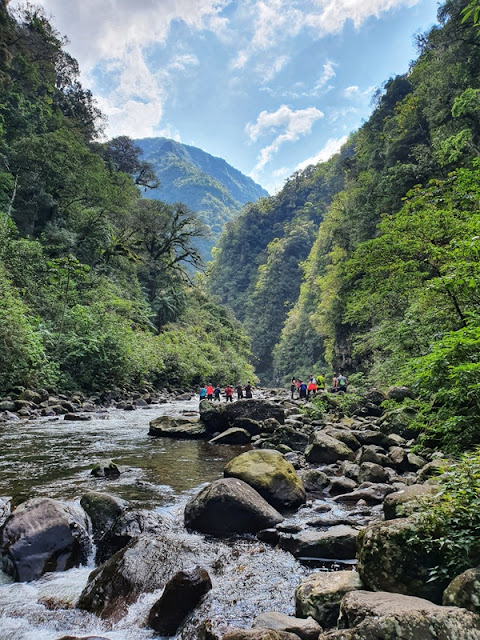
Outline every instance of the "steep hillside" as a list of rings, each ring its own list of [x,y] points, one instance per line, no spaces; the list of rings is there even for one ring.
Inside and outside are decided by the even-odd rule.
[[[268,194],[262,187],[220,158],[213,156],[198,148],[180,143],[171,139],[160,137],[135,140],[135,144],[142,150],[143,159],[151,163],[160,181],[160,185],[157,189],[149,191],[149,197],[171,203],[182,202],[198,214],[203,222],[210,228],[212,236],[207,240],[203,241],[202,252],[208,260],[211,249],[226,222],[239,214],[242,206],[249,202],[254,202]]]

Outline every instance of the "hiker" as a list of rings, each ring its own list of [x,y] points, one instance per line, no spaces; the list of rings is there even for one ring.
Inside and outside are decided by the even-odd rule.
[[[207,400],[212,401],[213,399],[214,389],[211,383],[209,383],[206,388],[207,394]]]
[[[227,385],[225,389],[225,392],[226,402],[232,402],[233,390],[232,386],[231,385]]]
[[[296,382],[296,378],[292,376],[290,388],[291,394],[291,398],[293,401],[294,397],[294,394],[297,389]]]
[[[310,399],[310,395],[313,394],[314,397],[316,394],[317,388],[316,379],[312,376],[310,376],[309,381],[307,388],[307,399]]]
[[[221,393],[221,390],[219,386],[217,385],[214,390],[214,400],[219,402],[221,401],[220,397]]]
[[[331,392],[335,393],[336,392],[338,391],[338,374],[334,374],[333,378],[332,379],[332,383]]]
[[[207,394],[207,390],[204,384],[200,390],[199,397],[200,395],[200,401],[204,400],[206,398]]]
[[[243,388],[241,384],[238,384],[236,387],[237,396],[237,400],[243,399],[244,395],[243,394]]]
[[[307,384],[304,382],[300,381],[299,394],[300,399],[306,399],[307,397]]]
[[[347,387],[348,383],[346,378],[341,372],[340,374],[337,378],[337,391],[342,392],[347,392]]]
[[[247,399],[251,399],[253,396],[252,392],[253,388],[251,383],[249,380],[247,384],[245,387],[245,398]]]
[[[325,384],[326,378],[324,373],[321,373],[317,378],[317,388],[320,389],[325,390]]]

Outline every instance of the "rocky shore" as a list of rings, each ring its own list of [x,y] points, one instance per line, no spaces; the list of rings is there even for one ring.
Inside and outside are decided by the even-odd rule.
[[[184,513],[184,530],[198,532],[220,544],[237,536],[256,536],[260,544],[286,552],[313,569],[291,595],[296,615],[261,610],[248,629],[230,628],[207,619],[199,621],[194,637],[205,640],[480,640],[480,569],[473,567],[450,582],[429,580],[429,572],[440,560],[416,541],[413,514],[423,496],[434,496],[438,489],[437,477],[452,463],[442,453],[422,449],[422,457],[415,452],[415,430],[412,426],[412,409],[400,406],[383,410],[387,395],[373,388],[347,413],[335,396],[323,394],[323,411],[299,401],[291,401],[284,390],[264,390],[263,397],[231,403],[200,402],[199,415],[180,418],[160,416],[150,422],[151,437],[206,439],[212,444],[243,444],[251,446],[225,466],[224,477],[207,485],[187,502]],[[91,492],[82,496],[81,505],[76,511],[55,500],[36,498],[17,507],[9,516],[5,508],[0,529],[0,553],[4,570],[19,581],[30,581],[48,571],[61,571],[83,563],[95,544],[97,568],[92,572],[76,606],[115,623],[142,594],[163,590],[144,623],[163,636],[176,635],[205,597],[215,599],[215,559],[206,551],[203,558],[158,513],[135,511],[108,493]],[[82,415],[106,406],[142,408],[157,405],[173,396],[145,390],[129,396],[59,397],[42,399],[42,393],[23,391],[0,404],[7,420],[11,414],[24,419],[58,407]],[[387,393],[390,400],[402,400],[409,392],[405,388],[394,388]],[[96,470],[105,477],[117,472],[105,463]],[[175,397],[185,398],[192,395],[179,390]],[[3,403],[14,403],[14,412]]]

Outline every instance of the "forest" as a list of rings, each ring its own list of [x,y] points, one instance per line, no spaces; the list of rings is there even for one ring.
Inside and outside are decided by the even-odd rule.
[[[144,384],[193,386],[209,378],[233,382],[254,375],[249,360],[249,342],[233,315],[215,303],[203,286],[193,284],[188,267],[201,268],[201,259],[195,244],[205,228],[197,216],[181,203],[173,205],[147,198],[149,190],[159,185],[152,165],[140,159],[140,150],[126,135],[102,143],[103,118],[91,93],[80,86],[78,64],[65,50],[66,43],[39,9],[29,7],[17,13],[8,13],[4,1],[0,5],[0,239],[0,345],[0,391],[6,392],[18,385],[64,390],[103,390],[111,388],[135,388]]]
[[[479,209],[480,183],[480,47],[478,2],[448,0],[438,10],[438,26],[417,37],[418,57],[405,74],[389,79],[376,95],[373,114],[333,158],[292,176],[278,195],[247,207],[239,218],[227,224],[210,270],[212,291],[222,291],[221,302],[231,307],[251,336],[256,368],[263,382],[288,381],[293,374],[306,379],[310,373],[343,371],[358,388],[405,384],[416,389],[419,421],[436,444],[460,450],[478,443],[480,407]],[[222,285],[235,277],[238,293]]]

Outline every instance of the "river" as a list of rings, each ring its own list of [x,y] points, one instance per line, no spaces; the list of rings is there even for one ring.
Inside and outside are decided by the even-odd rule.
[[[251,619],[264,610],[278,610],[292,615],[294,611],[293,595],[295,588],[308,571],[288,553],[272,549],[252,537],[233,541],[219,541],[186,532],[183,527],[183,509],[188,498],[204,484],[222,476],[224,464],[244,449],[240,447],[210,445],[203,441],[188,441],[152,438],[147,435],[149,421],[160,415],[179,415],[198,409],[198,400],[174,402],[129,412],[115,409],[93,414],[91,421],[73,422],[48,418],[22,423],[1,424],[0,429],[0,497],[11,497],[14,504],[31,497],[48,496],[77,504],[84,492],[92,490],[110,493],[140,508],[159,512],[170,522],[178,539],[183,540],[198,551],[198,564],[206,563],[212,575],[213,588],[178,638],[191,640],[197,637],[195,630],[201,620],[209,619],[214,625],[250,626]],[[51,573],[32,583],[13,583],[9,577],[0,572],[0,640],[55,640],[65,635],[96,635],[113,640],[137,640],[159,637],[143,626],[149,609],[161,592],[143,595],[129,610],[128,615],[114,625],[73,607],[94,565],[92,559],[90,566],[73,569],[63,573]],[[112,458],[123,471],[117,479],[97,479],[89,474],[93,464],[103,458]]]

